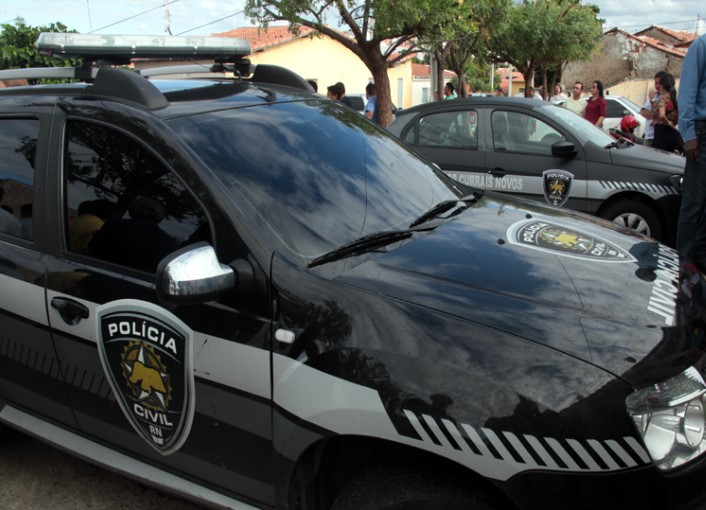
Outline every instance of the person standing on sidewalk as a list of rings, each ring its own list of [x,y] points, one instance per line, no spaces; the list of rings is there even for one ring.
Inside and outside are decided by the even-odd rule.
[[[682,188],[682,201],[679,217],[676,246],[681,264],[692,261],[701,273],[706,273],[706,154],[703,149],[706,142],[706,33],[692,42],[682,65],[679,93],[681,107],[679,112],[678,125],[683,139],[686,159]]]
[[[643,138],[646,146],[651,146],[654,138],[654,119],[657,113],[655,107],[660,98],[661,83],[661,79],[666,73],[666,71],[658,71],[654,77],[655,89],[651,91],[647,100],[640,113],[646,120],[646,124]]]
[[[585,112],[586,106],[586,101],[582,98],[583,90],[583,83],[579,81],[576,81],[573,86],[572,91],[572,96],[565,100],[562,105],[565,108],[573,112],[582,117],[583,117]]]
[[[604,97],[604,87],[601,81],[597,80],[592,82],[591,95],[588,100],[584,114],[584,118],[601,129],[603,126],[603,122],[607,114],[607,102]]]

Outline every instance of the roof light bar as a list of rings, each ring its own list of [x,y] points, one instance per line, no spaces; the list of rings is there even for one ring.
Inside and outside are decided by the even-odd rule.
[[[237,60],[252,53],[247,40],[230,38],[159,36],[83,34],[71,33],[41,33],[37,42],[38,49],[42,54],[68,58],[122,59],[139,58],[203,58],[223,60]]]

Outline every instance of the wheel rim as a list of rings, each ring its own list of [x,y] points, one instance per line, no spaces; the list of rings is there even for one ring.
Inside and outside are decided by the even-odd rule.
[[[649,224],[643,217],[635,213],[625,213],[620,215],[613,220],[613,223],[629,228],[641,234],[649,236],[651,235]]]

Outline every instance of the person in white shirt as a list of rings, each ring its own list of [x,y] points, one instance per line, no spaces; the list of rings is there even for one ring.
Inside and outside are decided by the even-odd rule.
[[[527,90],[527,98],[532,99],[543,101],[543,98],[541,94],[537,88],[533,87],[529,87]]]
[[[654,139],[654,124],[653,120],[657,114],[655,107],[661,96],[661,78],[666,74],[666,71],[659,71],[654,77],[655,87],[647,101],[639,113],[646,119],[646,125],[644,135],[644,145],[651,146]]]
[[[582,117],[583,117],[585,112],[586,106],[586,101],[582,98],[583,90],[583,83],[578,81],[574,83],[572,90],[572,96],[564,101],[561,106],[573,112]]]
[[[550,101],[560,101],[565,100],[567,99],[567,95],[563,93],[563,91],[562,87],[560,83],[556,83],[553,90],[553,94],[550,98]]]

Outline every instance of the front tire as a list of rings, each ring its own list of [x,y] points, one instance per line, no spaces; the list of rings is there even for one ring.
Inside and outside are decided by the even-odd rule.
[[[365,470],[345,486],[332,505],[331,510],[498,510],[502,508],[494,498],[473,486],[472,479],[462,478],[452,473],[446,473],[419,466],[392,466]]]
[[[662,227],[657,215],[651,207],[643,202],[636,200],[624,200],[610,205],[600,215],[600,216],[616,224],[657,240],[662,240]]]

